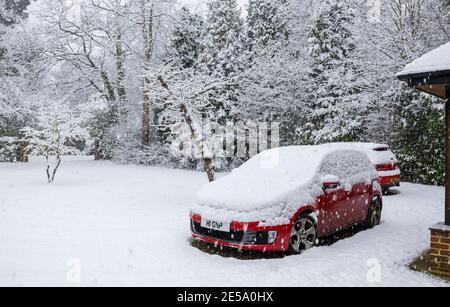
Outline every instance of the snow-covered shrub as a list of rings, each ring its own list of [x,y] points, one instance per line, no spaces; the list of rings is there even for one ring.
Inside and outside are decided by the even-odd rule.
[[[113,160],[119,163],[141,165],[158,165],[173,168],[194,168],[193,163],[185,164],[178,158],[172,155],[172,153],[167,145],[158,143],[147,146],[143,146],[137,142],[133,146],[130,142],[127,146],[123,144],[116,148]]]
[[[68,109],[62,104],[57,104],[47,103],[51,106],[43,106],[39,113],[37,126],[33,127],[28,126],[20,130],[23,136],[21,140],[27,144],[27,149],[30,155],[41,155],[45,157],[47,162],[46,171],[47,178],[49,183],[53,182],[57,171],[61,164],[63,155],[79,155],[83,153],[78,147],[90,139],[87,130],[81,127],[84,118],[72,110]]]
[[[0,162],[15,162],[16,160],[17,148],[18,150],[17,142],[17,138],[13,137],[0,137]]]
[[[416,93],[409,89],[403,89],[403,93],[399,97],[399,104],[395,107],[396,112],[395,121],[396,125],[395,129],[397,133],[393,143],[398,160],[399,159],[403,179],[407,181],[418,183],[438,185],[443,185],[445,177],[445,144],[445,121],[443,104],[439,104],[437,100],[426,95]]]

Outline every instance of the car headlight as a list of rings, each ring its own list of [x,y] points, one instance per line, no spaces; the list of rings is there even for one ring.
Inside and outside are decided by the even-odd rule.
[[[277,231],[269,231],[268,234],[268,243],[271,244],[275,242],[277,238]]]

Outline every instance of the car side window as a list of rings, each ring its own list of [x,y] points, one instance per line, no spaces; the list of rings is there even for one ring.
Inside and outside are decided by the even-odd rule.
[[[337,176],[341,180],[345,180],[348,174],[348,166],[347,159],[343,156],[343,152],[335,152],[335,153],[328,155],[323,161],[320,168],[319,172],[321,176],[325,176],[330,175]]]
[[[370,163],[367,158],[363,154],[356,151],[338,151],[331,154],[323,160],[318,173],[322,176],[333,175],[339,177],[343,186],[349,185],[351,181],[351,178],[355,176],[368,167],[368,163]]]

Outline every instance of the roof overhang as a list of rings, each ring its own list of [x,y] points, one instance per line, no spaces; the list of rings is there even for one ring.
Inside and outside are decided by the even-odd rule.
[[[450,70],[444,70],[440,71],[428,72],[413,74],[406,74],[396,75],[399,80],[407,82],[409,86],[413,87],[420,91],[425,92],[440,98],[449,98],[448,93],[448,87],[450,87]]]

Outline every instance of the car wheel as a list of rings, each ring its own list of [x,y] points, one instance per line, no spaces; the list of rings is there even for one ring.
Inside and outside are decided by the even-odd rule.
[[[368,211],[368,217],[367,215],[366,225],[368,228],[372,228],[380,224],[381,223],[382,207],[380,200],[377,196],[376,198],[373,199]]]
[[[316,242],[317,237],[317,233],[316,224],[314,220],[311,216],[305,214],[301,214],[293,226],[291,232],[289,246],[289,254],[300,254],[301,252],[314,246]]]

